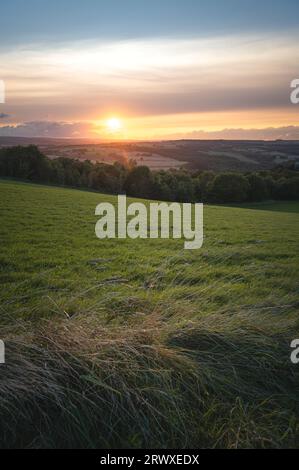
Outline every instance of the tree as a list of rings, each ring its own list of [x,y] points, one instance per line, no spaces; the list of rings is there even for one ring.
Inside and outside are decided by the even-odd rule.
[[[124,183],[124,189],[128,195],[135,197],[149,198],[153,196],[152,195],[154,188],[152,174],[149,168],[145,166],[141,166],[137,167],[134,167],[128,174],[126,179]]]
[[[203,171],[203,172],[196,176],[194,180],[194,189],[195,197],[196,201],[200,201],[203,202],[208,201],[211,185],[215,177],[215,173],[211,171]]]
[[[251,173],[247,175],[246,176],[247,182],[249,183],[248,196],[248,200],[251,201],[262,201],[268,199],[270,194],[268,190],[267,183],[264,178],[255,173]]]
[[[299,178],[298,176],[287,179],[282,179],[278,182],[277,189],[277,193],[276,195],[278,199],[289,200],[298,200],[299,198]]]
[[[174,177],[171,172],[160,171],[153,174],[153,183],[152,196],[154,199],[166,201],[175,201],[175,194],[176,182]]]
[[[107,193],[116,194],[125,191],[131,196],[169,201],[190,202],[200,201],[226,203],[230,202],[261,201],[270,198],[288,200],[299,200],[299,175],[294,169],[279,167],[269,171],[265,170],[257,173],[249,173],[245,175],[238,173],[222,173],[216,174],[209,171],[194,173],[183,170],[175,170],[152,172],[145,166],[126,168],[118,162],[113,165],[102,163],[94,164],[87,160],[83,161],[62,157],[52,160],[43,155],[36,146],[12,147],[0,149],[0,176],[26,179],[38,182],[50,182],[56,184],[90,188]]]
[[[210,194],[212,199],[214,202],[225,203],[231,202],[234,203],[243,202],[247,200],[249,188],[249,184],[247,180],[243,175],[235,173],[223,173],[216,176],[211,184]]]
[[[21,146],[8,148],[1,150],[0,157],[0,170],[2,175],[9,176],[36,181],[48,182],[50,176],[51,170],[49,159],[41,153],[37,147],[33,145],[22,147]]]
[[[176,175],[177,182],[176,195],[176,201],[181,202],[195,202],[194,185],[193,180],[190,175],[191,174],[187,174],[184,172],[178,172]]]

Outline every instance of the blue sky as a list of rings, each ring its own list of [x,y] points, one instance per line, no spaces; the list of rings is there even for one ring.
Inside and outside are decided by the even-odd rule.
[[[275,138],[288,138],[290,126],[295,126],[299,139],[299,108],[290,103],[290,82],[299,75],[299,0],[89,0],[5,0],[0,3],[0,79],[6,82],[6,103],[0,106],[0,135],[52,136],[105,136],[109,119],[117,117],[122,124],[124,138],[146,138],[205,135],[221,132],[221,138],[228,134],[225,129],[241,129],[253,135],[251,129],[275,128]]]
[[[0,42],[2,46],[18,42],[53,41],[60,41],[77,39],[100,38],[115,39],[166,36],[200,36],[251,31],[273,31],[290,30],[298,27],[299,17],[299,0],[163,0],[108,0],[9,0],[1,3],[1,15]]]

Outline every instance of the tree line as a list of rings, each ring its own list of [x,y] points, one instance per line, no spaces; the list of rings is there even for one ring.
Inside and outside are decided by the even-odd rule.
[[[128,196],[169,201],[186,202],[230,203],[255,202],[269,200],[299,200],[299,173],[293,169],[280,166],[270,171],[266,171],[242,173],[230,172],[215,173],[211,171],[193,172],[184,169],[152,172],[147,166],[122,165],[118,161],[112,165],[101,163],[93,163],[87,160],[81,161],[62,157],[52,160],[47,157],[35,146],[15,147],[0,149],[0,176],[16,178],[35,182],[95,190],[103,193],[116,194],[126,193]]]

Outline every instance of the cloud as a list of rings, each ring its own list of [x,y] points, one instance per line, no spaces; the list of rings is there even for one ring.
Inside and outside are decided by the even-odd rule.
[[[294,34],[289,36],[270,34],[228,36],[211,38],[177,39],[162,38],[124,41],[89,41],[45,47],[35,45],[0,52],[1,73],[10,89],[8,108],[21,121],[44,119],[49,112],[52,120],[73,120],[90,119],[98,113],[107,113],[111,109],[122,110],[130,115],[140,116],[144,115],[153,116],[163,114],[256,109],[278,109],[290,107],[290,81],[297,76],[299,59],[298,36]]]
[[[288,140],[299,140],[299,126],[287,126],[275,128],[273,127],[262,129],[225,129],[217,131],[210,131],[198,130],[190,132],[167,135],[163,136],[163,139],[173,140],[174,139],[192,139],[207,140],[211,139],[246,140],[275,140],[279,139]]]
[[[13,137],[32,137],[65,138],[76,137],[78,138],[90,136],[93,132],[92,124],[86,123],[79,123],[81,122],[73,123],[60,122],[42,121],[33,121],[15,125],[0,126],[0,136]]]
[[[10,115],[9,114],[1,113],[0,114],[0,119],[5,119],[10,117]]]
[[[99,138],[102,136],[105,140],[109,137],[104,129],[89,122],[77,122],[71,123],[65,122],[43,121],[34,121],[15,125],[0,126],[0,137],[23,137],[34,138],[38,137],[57,138]],[[230,128],[214,131],[195,130],[190,132],[175,133],[156,136],[155,140],[199,139],[200,140],[218,139],[241,140],[275,140],[279,139],[288,140],[299,140],[299,126],[284,126],[280,127],[272,127],[261,129],[256,129]]]

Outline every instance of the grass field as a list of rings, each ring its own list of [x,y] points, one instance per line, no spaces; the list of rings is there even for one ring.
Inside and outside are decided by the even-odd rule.
[[[0,181],[0,299],[0,338],[5,340],[7,365],[0,367],[0,447],[200,447],[299,447],[299,367],[290,362],[290,341],[299,337],[299,293],[298,284],[299,262],[299,203],[272,203],[243,207],[206,206],[204,213],[205,242],[201,250],[185,251],[181,240],[98,240],[94,234],[96,205],[104,200],[115,202],[115,197],[88,192],[5,181]]]

